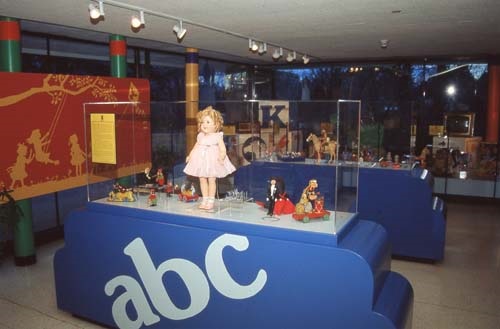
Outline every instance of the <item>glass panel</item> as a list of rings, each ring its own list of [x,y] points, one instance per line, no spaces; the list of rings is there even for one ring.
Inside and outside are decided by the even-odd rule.
[[[125,102],[111,102],[107,103],[84,103],[85,145],[86,167],[88,186],[88,201],[107,198],[111,201],[137,201],[132,192],[134,186],[138,185],[136,174],[142,172],[147,168],[151,168],[151,137],[149,109],[150,104]]]
[[[360,138],[360,125],[361,101],[342,101],[337,102],[337,110],[336,125],[339,160],[336,167],[336,194],[335,198],[336,202],[335,206],[336,220],[341,221],[348,217],[349,213],[357,213],[357,205],[359,166],[358,167],[360,154],[359,146]]]
[[[143,103],[88,103],[84,105],[89,201],[115,206],[133,207],[146,210],[197,216],[320,233],[337,234],[348,221],[352,219],[357,211],[357,197],[360,121],[361,101],[324,101],[308,102],[255,100],[251,101],[221,101],[210,103],[163,102]],[[198,154],[191,151],[195,142],[206,147],[200,155],[203,166],[210,164],[207,155],[211,147],[219,154],[219,143],[205,144],[205,139],[198,140],[198,127],[196,119],[185,117],[194,108],[196,113],[209,106],[215,108],[223,118],[223,142],[228,161],[236,168],[234,172],[215,179],[214,209],[200,209],[204,195],[210,201],[210,192],[204,191],[206,180],[185,174],[186,155]],[[311,133],[318,136],[319,141],[308,138]]]
[[[109,62],[109,46],[105,44],[101,44],[89,43],[77,41],[61,39],[50,39],[50,55],[53,56],[63,57],[82,58],[96,60],[105,61]]]

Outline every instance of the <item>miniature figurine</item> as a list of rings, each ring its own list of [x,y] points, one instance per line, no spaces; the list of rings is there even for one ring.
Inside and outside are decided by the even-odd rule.
[[[108,201],[114,201],[121,202],[125,201],[130,202],[136,201],[135,197],[131,188],[128,188],[116,182],[113,186],[113,190],[108,194]]]
[[[313,144],[314,152],[316,153],[317,157],[317,163],[320,163],[322,153],[328,153],[330,156],[328,163],[333,163],[334,159],[335,161],[337,143],[334,141],[330,141],[328,137],[327,141],[322,144],[321,140],[315,134],[311,133],[309,133],[311,134],[307,137],[306,142],[312,142]]]
[[[316,179],[311,179],[307,187],[303,191],[300,198],[299,202],[295,207],[296,213],[300,213],[311,212],[315,209],[315,202],[318,197],[319,192],[316,191],[318,185]]]
[[[151,168],[147,167],[146,167],[144,171],[146,183],[146,186],[153,186],[154,184],[154,180],[152,179],[156,178],[156,175],[151,175]]]
[[[279,195],[283,192],[280,187],[277,183],[277,179],[274,177],[272,177],[269,182],[266,201],[268,202],[268,210],[267,215],[269,216],[273,216],[275,206],[275,202],[277,201]]]
[[[180,189],[180,193],[178,193],[178,197],[180,201],[187,202],[193,202],[198,200],[199,196],[196,192],[196,190],[194,186],[191,182],[186,182],[186,183],[182,185]]]
[[[148,205],[151,206],[156,206],[157,204],[157,197],[155,191],[155,189],[151,189],[150,192],[150,194],[148,198]]]
[[[216,179],[225,177],[236,170],[227,156],[222,132],[223,120],[221,113],[209,106],[198,113],[197,117],[198,125],[198,130],[197,141],[190,153],[186,159],[187,164],[184,170],[185,173],[192,176],[199,177],[201,190],[203,199],[199,207],[201,210],[212,210],[214,207],[216,188]]]
[[[273,214],[276,215],[287,214],[291,214],[295,212],[295,206],[291,201],[285,191],[285,184],[282,178],[280,177],[276,177],[277,183],[281,192],[278,196],[277,200],[275,202]]]
[[[165,179],[162,168],[158,168],[156,175],[156,180],[158,187],[162,188],[165,184]]]
[[[317,190],[318,184],[316,179],[310,179],[308,186],[304,189],[299,201],[295,207],[295,213],[291,216],[295,219],[299,221],[308,222],[310,218],[321,218],[324,220],[328,220],[330,215],[328,211],[324,210],[324,199]]]
[[[401,166],[399,155],[395,154],[397,155],[394,155],[394,162],[392,164],[392,168],[397,169],[399,169]]]

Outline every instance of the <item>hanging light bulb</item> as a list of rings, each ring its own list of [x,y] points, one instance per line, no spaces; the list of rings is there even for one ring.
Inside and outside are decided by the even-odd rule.
[[[281,56],[282,58],[283,52],[283,50],[280,46],[279,50],[277,49],[276,48],[272,56],[272,57],[274,60],[278,60]]]
[[[137,29],[143,27],[145,24],[144,13],[145,12],[141,10],[139,13],[140,14],[138,18],[136,15],[132,16],[131,22],[131,26],[135,29]]]
[[[90,17],[92,20],[96,20],[104,16],[103,1],[98,1],[98,7],[96,7],[93,3],[89,4],[89,13]]]

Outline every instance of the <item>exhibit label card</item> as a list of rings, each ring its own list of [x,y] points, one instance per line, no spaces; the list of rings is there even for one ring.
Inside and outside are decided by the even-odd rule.
[[[115,121],[115,113],[91,113],[90,117],[91,121],[91,134],[92,156],[92,162],[97,163],[112,164],[116,164],[116,144]]]

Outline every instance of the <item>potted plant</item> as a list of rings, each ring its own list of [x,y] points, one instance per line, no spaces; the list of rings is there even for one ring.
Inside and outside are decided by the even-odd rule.
[[[3,185],[0,191],[0,260],[4,258],[5,254],[5,250],[6,242],[10,232],[12,232],[14,228],[20,217],[21,209],[17,205],[13,197],[8,193],[13,191],[8,191]]]

